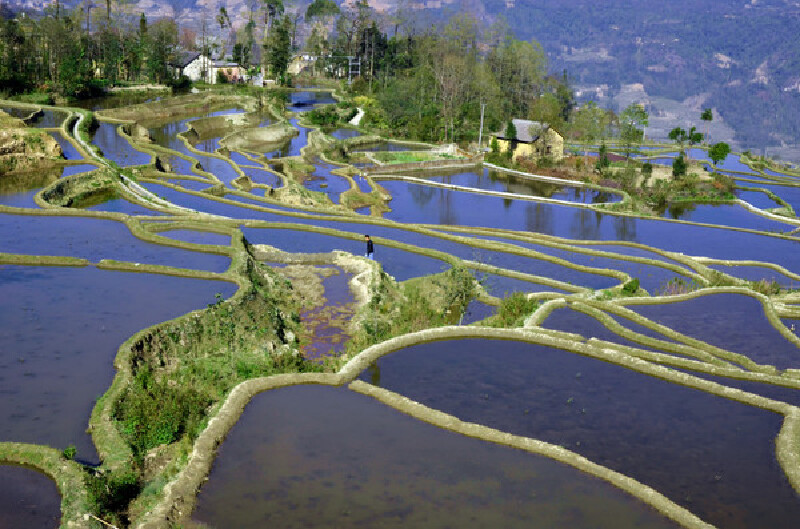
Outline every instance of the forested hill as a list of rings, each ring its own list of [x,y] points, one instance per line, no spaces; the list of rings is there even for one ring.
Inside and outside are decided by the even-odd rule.
[[[651,113],[679,120],[683,117],[696,119],[696,108],[712,106],[735,132],[735,138],[742,147],[760,148],[783,144],[796,147],[800,140],[800,40],[796,37],[800,26],[800,3],[786,0],[672,0],[602,0],[456,0],[444,11],[452,11],[465,7],[491,20],[503,17],[519,39],[537,39],[548,53],[552,70],[566,69],[583,96],[611,106],[625,105],[631,98],[643,97],[652,103]],[[620,93],[620,86],[642,83],[644,94],[639,87]]]
[[[699,108],[712,107],[715,111],[715,131],[719,139],[734,140],[741,148],[771,147],[768,153],[800,159],[800,41],[796,36],[800,25],[800,4],[795,0],[580,0],[368,0],[373,7],[388,12],[385,30],[391,33],[400,18],[417,22],[407,26],[419,31],[457,12],[470,12],[488,26],[504,19],[518,38],[539,40],[549,56],[551,72],[567,71],[581,99],[593,99],[602,105],[618,109],[633,101],[647,102],[653,121],[652,135],[665,135],[662,125],[668,129],[697,119]],[[171,16],[182,25],[197,26],[205,16],[212,23],[219,6],[226,6],[233,19],[244,19],[251,5],[261,6],[261,0],[124,0],[134,10],[143,10],[148,17]],[[37,8],[54,3],[50,0],[0,0],[13,8]],[[310,0],[283,0],[287,7],[294,6],[303,12]],[[78,0],[62,0],[62,4],[76,5]],[[399,9],[403,17],[391,15]],[[122,0],[111,0],[114,6]]]

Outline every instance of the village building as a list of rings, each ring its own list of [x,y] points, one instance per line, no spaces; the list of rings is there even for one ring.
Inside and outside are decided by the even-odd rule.
[[[535,121],[517,119],[513,119],[512,122],[515,128],[516,133],[514,138],[506,137],[506,130],[491,134],[497,141],[499,151],[504,153],[511,149],[512,153],[512,159],[516,160],[522,158],[537,159],[543,157],[548,157],[555,161],[561,161],[564,156],[564,138],[547,124]]]
[[[173,70],[173,74],[176,79],[183,75],[194,81],[204,80],[211,83],[211,73],[212,61],[208,56],[195,52],[182,52],[177,54],[176,58],[170,64]]]
[[[218,82],[220,74],[227,79],[227,82],[234,83],[244,82],[248,79],[247,72],[245,68],[235,62],[223,60],[216,60],[212,62],[210,83],[215,84]]]

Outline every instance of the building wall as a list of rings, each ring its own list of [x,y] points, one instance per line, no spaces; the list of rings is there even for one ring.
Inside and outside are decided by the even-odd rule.
[[[207,57],[201,56],[196,59],[184,68],[183,73],[193,81],[201,81],[203,72],[205,69],[207,77],[211,67],[211,62]]]
[[[543,138],[539,138],[535,143],[529,143],[517,142],[514,150],[513,159],[524,158],[537,158],[541,156],[550,156],[553,160],[558,161],[562,160],[564,156],[564,141],[560,134],[549,128]],[[511,142],[497,137],[498,146],[501,153],[507,152]]]

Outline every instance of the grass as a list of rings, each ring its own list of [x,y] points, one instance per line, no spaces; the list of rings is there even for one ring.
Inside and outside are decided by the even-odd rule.
[[[472,273],[463,266],[455,266],[442,273],[416,279],[397,285],[390,283],[384,273],[380,284],[373,285],[374,295],[362,312],[360,328],[346,345],[345,350],[351,354],[359,352],[372,345],[405,334],[421,330],[459,323],[466,307],[477,294],[476,281]]]
[[[515,292],[502,300],[496,314],[485,321],[488,326],[500,328],[518,327],[523,325],[526,318],[536,310],[541,303],[537,300],[528,298],[527,294],[520,292]]]
[[[439,160],[452,159],[458,159],[458,157],[452,155],[440,153],[421,151],[405,151],[401,152],[378,152],[373,154],[375,159],[387,164],[391,164],[412,163]]]

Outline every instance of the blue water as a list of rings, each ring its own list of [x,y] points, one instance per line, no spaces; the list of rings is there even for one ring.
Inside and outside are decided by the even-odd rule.
[[[111,259],[148,264],[157,264],[177,267],[221,272],[226,270],[230,261],[228,257],[147,243],[134,237],[122,222],[89,218],[26,215],[22,216],[2,214],[0,218],[0,252],[34,255],[53,255],[79,257],[95,263],[103,259]]]
[[[779,207],[777,203],[770,198],[762,191],[751,191],[737,190],[736,195],[743,200],[758,208],[765,209]]]
[[[135,216],[151,216],[166,215],[163,213],[129,201],[123,198],[114,198],[95,205],[84,208],[91,211],[98,211],[122,213]]]
[[[768,321],[759,301],[748,296],[733,294],[712,294],[686,301],[647,306],[630,306],[629,308],[649,319],[689,336],[733,352],[743,354],[758,363],[773,365],[781,369],[800,367],[800,349],[783,337]]]
[[[484,169],[412,172],[408,175],[443,183],[486,190],[513,193],[529,196],[541,197],[590,204],[594,203],[617,202],[622,199],[621,195],[614,193],[609,193],[582,187],[571,186],[567,180],[561,185],[519,177],[512,174],[483,168]]]
[[[563,351],[525,343],[476,339],[433,342],[404,349],[377,360],[378,378],[365,371],[361,377],[418,402],[468,421],[558,444],[649,485],[717,527],[741,529],[755,527],[794,529],[800,512],[800,501],[777,465],[773,444],[783,419],[779,415],[637,373],[615,365]]]
[[[658,220],[608,215],[595,211],[556,204],[526,202],[453,191],[394,181],[381,184],[395,197],[389,204],[392,209],[385,217],[401,222],[412,222],[445,225],[480,226],[518,230],[583,240],[615,240],[637,242],[671,251],[682,252],[688,255],[713,256],[720,259],[752,260],[766,260],[781,264],[793,271],[800,271],[800,254],[797,250],[797,240],[783,240],[778,238],[707,227],[677,224]],[[749,216],[754,216],[740,208],[734,213]]]
[[[782,288],[796,288],[800,287],[800,281],[790,278],[779,272],[766,267],[752,266],[733,266],[711,265],[709,267],[739,278],[751,281],[759,281],[763,280],[772,281],[776,281]]]
[[[336,99],[332,96],[330,92],[298,91],[289,94],[289,101],[286,107],[290,112],[304,112],[323,105],[337,103]]]
[[[274,188],[282,187],[283,183],[281,178],[276,174],[265,169],[249,166],[240,166],[241,170],[255,183],[268,185]]]
[[[208,231],[201,231],[186,229],[174,229],[158,232],[158,235],[181,241],[199,244],[229,246],[231,243],[231,235],[216,233]]]
[[[327,132],[327,134],[337,139],[342,140],[355,137],[361,136],[364,134],[358,130],[354,129],[346,128],[340,128]]]
[[[254,244],[267,244],[287,252],[322,253],[338,250],[346,251],[355,255],[363,256],[366,251],[366,245],[363,239],[359,240],[351,240],[313,232],[284,229],[241,228],[248,241]],[[375,241],[374,259],[379,262],[385,271],[399,281],[403,281],[415,277],[441,272],[450,267],[445,262],[425,256],[402,250],[380,245],[380,241]]]
[[[343,177],[331,173],[340,166],[323,162],[315,159],[314,164],[315,170],[303,182],[304,187],[311,190],[325,193],[330,198],[333,203],[339,203],[340,195],[351,188],[350,181]]]
[[[77,165],[68,165],[64,166],[62,172],[61,176],[64,177],[79,173],[92,171],[98,168],[97,166],[90,164],[79,164]]]
[[[299,135],[293,137],[288,141],[277,149],[263,153],[264,156],[269,159],[292,156],[301,156],[301,150],[307,143],[307,138],[308,134],[312,129],[298,125],[298,118],[293,119],[289,120],[290,124],[299,131]]]
[[[664,214],[665,217],[695,222],[721,225],[726,226],[746,228],[762,231],[775,232],[782,232],[794,229],[791,225],[764,217],[749,211],[739,204],[694,204],[686,205],[680,204],[675,211],[670,206]]]
[[[53,138],[58,142],[62,149],[65,159],[70,160],[82,160],[83,157],[71,142],[65,139],[61,132],[50,132]]]
[[[62,450],[72,443],[77,446],[79,459],[98,463],[86,428],[95,400],[106,391],[114,375],[113,361],[119,347],[132,334],[148,326],[206,306],[214,301],[215,292],[229,297],[237,288],[230,283],[145,274],[105,271],[92,268],[30,267],[1,265],[0,270],[0,295],[4,301],[0,308],[0,383],[4,403],[0,410],[0,440],[46,444]]]
[[[246,529],[269,527],[321,529],[326,528],[380,527],[386,529],[423,528],[508,528],[633,529],[639,527],[662,529],[676,526],[654,511],[606,483],[540,456],[455,434],[414,419],[362,395],[338,387],[302,386],[274,390],[255,396],[218,450],[219,455],[200,493],[193,519],[208,525]]]
[[[92,135],[92,143],[98,147],[103,153],[104,157],[115,162],[122,167],[149,164],[151,160],[151,156],[143,152],[134,149],[127,139],[121,136],[117,132],[117,124],[104,122],[100,122],[98,128]]]
[[[516,292],[530,293],[535,292],[550,292],[563,293],[566,291],[550,286],[508,277],[496,274],[474,271],[475,276],[480,282],[483,287],[490,295],[502,298],[507,297]]]

